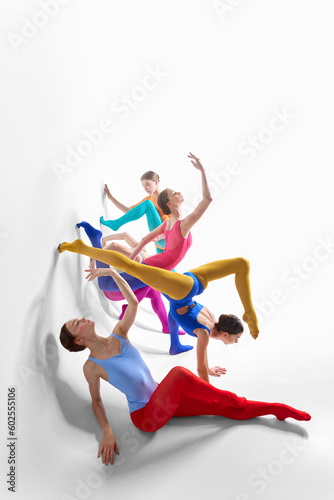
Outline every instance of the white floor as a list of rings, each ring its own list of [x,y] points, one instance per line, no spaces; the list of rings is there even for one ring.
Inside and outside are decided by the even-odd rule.
[[[332,500],[334,492],[333,464],[333,373],[332,278],[334,267],[332,208],[333,77],[330,65],[333,36],[330,1],[315,7],[314,2],[190,2],[119,2],[83,0],[60,5],[52,14],[41,14],[40,4],[23,1],[1,7],[2,52],[5,77],[2,94],[3,180],[1,190],[0,256],[3,291],[1,315],[3,344],[1,352],[2,380],[1,427],[2,431],[1,496],[8,494],[7,387],[17,387],[16,496],[20,499],[102,499],[112,497],[159,499],[290,500]],[[228,347],[212,340],[209,347],[209,364],[227,367],[226,376],[212,380],[212,384],[255,400],[284,402],[312,414],[311,422],[279,421],[269,416],[242,422],[215,417],[175,419],[154,435],[143,434],[132,426],[124,396],[105,383],[101,392],[121,452],[113,467],[104,467],[96,456],[102,436],[92,410],[82,367],[86,353],[67,353],[58,342],[60,326],[75,315],[94,318],[99,334],[110,334],[121,306],[106,300],[94,284],[83,280],[88,259],[69,253],[58,255],[57,243],[79,237],[74,224],[85,219],[97,227],[100,215],[116,218],[121,213],[102,197],[105,181],[115,196],[128,206],[144,196],[138,177],[148,169],[160,173],[162,186],[183,191],[186,213],[197,205],[201,180],[187,158],[188,150],[199,156],[206,168],[214,202],[193,231],[193,246],[177,269],[183,272],[208,261],[241,255],[250,259],[253,300],[261,321],[261,334],[255,342],[246,330],[238,346]],[[140,351],[158,382],[176,364],[196,371],[195,350],[173,357],[168,354],[169,337],[161,332],[147,300],[143,302],[130,338]],[[228,312],[243,315],[232,277],[211,284],[200,299],[216,314]],[[148,231],[143,219],[123,228],[138,239]],[[108,120],[115,124],[112,132],[91,133]],[[196,345],[195,339],[187,336],[180,341]],[[34,29],[28,22],[42,23],[46,26]]]

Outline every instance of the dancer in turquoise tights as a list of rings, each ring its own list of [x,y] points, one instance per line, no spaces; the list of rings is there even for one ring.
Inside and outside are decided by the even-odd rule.
[[[189,157],[195,169],[199,171],[201,175],[202,191],[202,198],[192,212],[184,218],[182,212],[183,197],[181,193],[171,189],[166,189],[159,194],[158,199],[158,203],[164,214],[170,216],[170,219],[166,221],[142,239],[134,250],[124,246],[115,241],[115,234],[102,238],[104,248],[117,251],[130,258],[147,265],[162,268],[168,270],[173,270],[176,266],[185,256],[192,243],[191,229],[205,213],[212,200],[206,176],[205,170],[199,159],[190,152]],[[192,346],[188,345],[182,346],[178,338],[178,324],[174,320],[171,314],[169,314],[169,331],[171,335],[171,347],[170,352],[174,354],[192,349]],[[147,256],[145,246],[149,242],[161,237],[163,234],[165,237],[165,248],[163,252],[159,254],[151,256]],[[124,239],[133,246],[134,239],[124,232]]]
[[[169,217],[163,214],[157,203],[157,198],[161,191],[158,174],[152,171],[148,171],[141,176],[141,183],[148,195],[138,203],[130,207],[128,207],[119,202],[110,192],[106,183],[105,190],[107,196],[114,204],[118,208],[126,214],[116,220],[105,220],[103,216],[100,218],[100,222],[114,231],[117,231],[126,223],[137,220],[145,215],[146,217],[148,226],[150,231],[161,225],[162,222],[166,221]],[[157,254],[163,252],[165,245],[163,237],[155,242]]]

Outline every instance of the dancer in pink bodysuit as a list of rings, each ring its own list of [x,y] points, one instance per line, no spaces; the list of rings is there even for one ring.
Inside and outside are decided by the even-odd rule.
[[[153,255],[147,258],[142,261],[144,264],[168,270],[172,270],[184,257],[192,243],[192,236],[190,231],[187,237],[183,237],[181,230],[181,226],[182,220],[177,220],[169,231],[167,228],[168,221],[163,223],[163,230],[166,243],[164,252],[159,254]]]
[[[171,189],[166,189],[161,192],[158,197],[158,204],[163,214],[170,217],[170,218],[161,224],[155,229],[146,235],[135,248],[132,252],[115,242],[108,243],[108,241],[113,240],[114,235],[102,237],[102,245],[104,249],[117,251],[133,260],[139,261],[151,266],[171,270],[182,260],[190,247],[192,242],[190,231],[193,226],[201,217],[208,207],[212,200],[207,181],[205,171],[198,158],[191,153],[187,156],[190,158],[193,165],[201,173],[202,187],[202,199],[192,213],[184,218],[182,212],[182,204],[184,199],[181,193]],[[148,257],[142,253],[146,244],[162,237],[166,240],[164,252]]]
[[[202,182],[202,199],[192,213],[183,219],[182,208],[182,204],[184,199],[181,193],[168,188],[162,191],[158,197],[158,204],[165,215],[170,215],[169,219],[145,236],[130,255],[130,259],[137,260],[140,253],[149,242],[153,241],[158,237],[164,236],[166,242],[164,252],[145,258],[142,263],[150,266],[172,271],[176,266],[184,257],[192,243],[191,229],[194,225],[202,216],[208,207],[212,200],[206,177],[204,168],[197,157],[190,153],[189,156],[194,167],[201,172]],[[170,354],[177,354],[192,349],[192,345],[182,345],[179,340],[178,331],[178,324],[169,313],[168,319],[170,335],[171,339]],[[115,250],[111,244],[107,249]],[[125,305],[123,312],[127,309]]]

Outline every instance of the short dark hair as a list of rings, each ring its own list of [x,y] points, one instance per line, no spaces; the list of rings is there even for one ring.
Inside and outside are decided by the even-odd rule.
[[[239,318],[236,316],[232,314],[221,314],[218,321],[215,325],[219,333],[220,332],[227,332],[227,333],[232,335],[236,335],[243,332],[244,328]]]
[[[170,209],[167,204],[170,201],[168,197],[168,189],[163,189],[158,196],[157,201],[158,205],[162,211],[164,215],[170,215],[171,213]]]
[[[74,341],[75,339],[68,329],[65,323],[62,327],[60,333],[60,341],[64,348],[65,348],[71,352],[77,352],[86,349],[86,347],[75,344]]]
[[[159,175],[153,171],[147,171],[141,176],[140,180],[150,180],[155,181],[156,179],[159,183],[160,180]]]

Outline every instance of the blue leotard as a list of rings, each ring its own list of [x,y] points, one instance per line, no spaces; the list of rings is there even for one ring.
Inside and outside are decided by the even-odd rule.
[[[107,373],[108,377],[108,382],[125,394],[129,408],[129,413],[144,407],[147,403],[158,385],[153,379],[151,374],[148,368],[137,349],[125,338],[112,333],[111,335],[115,337],[120,341],[121,347],[121,354],[102,360],[91,357],[87,358],[103,367]]]
[[[172,316],[178,324],[182,327],[184,331],[190,335],[195,336],[194,330],[198,328],[205,328],[210,334],[210,329],[206,326],[198,322],[197,317],[199,313],[204,306],[193,300],[193,297],[202,293],[203,293],[204,289],[202,285],[197,276],[190,272],[186,272],[185,275],[188,275],[193,278],[194,282],[193,286],[191,290],[188,295],[183,298],[179,300],[172,299],[167,295],[163,294],[168,300],[170,304],[170,312]],[[185,306],[189,306],[188,311],[184,314],[178,314],[176,310]],[[193,308],[191,304],[195,304]]]

